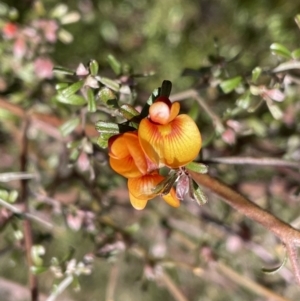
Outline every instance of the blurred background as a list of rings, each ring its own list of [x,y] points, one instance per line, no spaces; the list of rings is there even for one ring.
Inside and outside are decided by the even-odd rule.
[[[211,78],[207,87],[203,87],[202,67],[220,66],[233,59],[234,63],[224,71],[228,77],[239,75],[246,78],[256,66],[271,68],[284,60],[271,54],[270,45],[275,42],[283,44],[289,49],[298,49],[300,32],[294,18],[300,11],[300,5],[297,1],[269,0],[238,0],[234,1],[200,0],[138,0],[89,0],[67,1],[49,0],[41,1],[0,1],[0,23],[2,35],[0,41],[0,173],[20,171],[19,161],[23,112],[48,114],[53,127],[34,125],[29,129],[28,171],[38,174],[38,178],[30,182],[30,208],[42,218],[52,224],[51,230],[33,222],[34,244],[44,249],[37,256],[42,259],[38,276],[41,294],[49,297],[54,285],[58,285],[72,273],[73,281],[57,300],[97,301],[128,300],[182,300],[221,301],[230,300],[297,300],[300,294],[288,265],[273,275],[261,272],[262,267],[273,268],[279,266],[285,257],[283,246],[272,234],[239,214],[207,191],[208,203],[201,207],[186,200],[179,209],[170,208],[159,199],[150,202],[144,211],[138,212],[131,207],[128,200],[126,181],[111,170],[107,164],[107,151],[95,147],[95,133],[84,141],[76,134],[61,138],[56,132],[61,123],[56,117],[64,120],[81,114],[76,110],[62,106],[55,101],[55,84],[66,80],[61,76],[53,77],[52,68],[59,65],[75,71],[80,63],[87,64],[92,58],[98,62],[101,75],[111,78],[116,78],[107,58],[111,54],[118,60],[127,74],[152,75],[135,78],[133,104],[142,106],[151,93],[165,79],[173,81],[173,94],[200,86],[209,106],[228,127],[226,111],[246,131],[251,129],[251,134],[233,135],[232,128],[223,135],[210,136],[215,130],[210,119],[191,98],[182,103],[183,110],[192,116],[201,130],[206,145],[202,155],[207,158],[226,156],[262,156],[299,160],[299,86],[293,85],[287,89],[285,102],[279,105],[283,115],[277,120],[265,105],[253,113],[244,112],[234,115],[238,93],[223,94]],[[297,221],[299,214],[299,173],[291,169],[256,166],[247,167],[222,164],[211,164],[210,172],[287,222]],[[1,206],[0,221],[0,300],[31,300],[13,294],[27,287],[27,270],[21,218],[11,215]],[[1,198],[17,199],[20,186],[18,181],[0,183]],[[87,118],[91,128],[98,119],[110,119],[102,110]],[[80,141],[80,153],[72,162],[71,153],[75,146],[66,147],[67,143]],[[212,69],[212,79],[219,78]],[[260,284],[267,290],[261,294]],[[95,174],[91,182],[91,169]]]

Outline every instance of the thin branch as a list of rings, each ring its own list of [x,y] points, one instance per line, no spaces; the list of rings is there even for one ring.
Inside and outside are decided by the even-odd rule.
[[[265,287],[264,287],[248,278],[236,272],[230,268],[226,265],[219,261],[218,260],[215,264],[218,271],[220,272],[228,278],[242,286],[251,290],[252,291],[257,293],[257,294],[265,297],[269,300],[278,301],[288,301],[290,300],[275,293],[269,289]]]
[[[219,158],[213,158],[206,160],[202,163],[220,163],[238,165],[242,165],[247,164],[251,165],[268,166],[280,166],[295,168],[299,169],[300,167],[300,166],[299,162],[285,160],[281,159],[273,158],[264,158],[242,157],[221,157]]]
[[[226,185],[208,175],[200,174],[190,171],[189,171],[194,180],[200,185],[209,189],[224,200],[229,205],[250,219],[259,223],[267,229],[271,231],[288,247],[292,249],[300,245],[300,231],[287,224],[267,211],[261,208],[240,194],[236,192]],[[300,284],[300,266],[297,264],[298,260],[297,252],[288,252],[290,259],[292,263],[297,282]]]
[[[225,129],[221,120],[218,115],[215,114],[206,103],[205,101],[199,94],[196,90],[192,89],[191,89],[170,96],[170,100],[173,101],[178,101],[183,100],[189,98],[195,99],[203,110],[205,111],[212,120],[215,127],[218,132],[222,133]]]
[[[72,275],[69,275],[61,282],[60,283],[56,288],[54,292],[48,297],[46,301],[55,301],[58,296],[65,291],[66,288],[72,283],[73,279],[74,279]]]
[[[31,255],[31,251],[33,243],[31,223],[29,219],[25,219],[23,223],[24,231],[24,235],[26,254],[27,256],[29,284],[31,293],[31,301],[38,301],[39,299],[38,283],[37,278],[31,271],[31,267],[33,264]],[[20,159],[20,166],[21,172],[26,172],[27,167],[28,145],[27,132],[29,125],[29,121],[25,118],[22,135],[22,141]],[[29,210],[28,197],[28,180],[21,180],[21,187],[20,198],[24,205],[24,211],[26,214]]]
[[[34,221],[43,226],[49,229],[53,229],[54,226],[50,223],[39,217],[27,212],[24,212],[24,211],[0,198],[0,205],[5,208],[18,215],[23,218]]]
[[[176,301],[188,301],[188,300],[183,294],[178,287],[168,275],[162,269],[157,272],[157,277],[156,277],[159,282],[162,282]]]
[[[292,243],[287,243],[286,246],[287,253],[290,259],[291,265],[293,269],[295,277],[298,283],[300,283],[300,276],[299,261],[298,254],[296,246]]]
[[[111,266],[109,278],[108,283],[105,300],[108,301],[114,301],[114,299],[116,288],[118,278],[119,274],[120,262],[120,258],[118,258],[117,262],[113,263],[113,265]]]

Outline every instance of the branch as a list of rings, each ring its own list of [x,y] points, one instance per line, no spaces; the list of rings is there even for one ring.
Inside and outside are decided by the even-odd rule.
[[[299,162],[280,159],[274,158],[264,158],[242,157],[221,157],[219,158],[214,158],[206,160],[202,163],[222,163],[227,164],[242,165],[247,164],[252,165],[267,166],[288,167],[300,169],[300,165]]]
[[[261,224],[261,225],[272,232],[286,245],[288,253],[294,272],[294,274],[299,285],[300,285],[300,267],[298,263],[298,255],[295,248],[300,245],[300,231],[291,226],[255,204],[216,179],[213,178],[208,175],[200,174],[190,171],[189,171],[194,180],[200,185],[209,189],[215,194],[222,198],[226,203],[236,210],[250,219]]]
[[[32,229],[30,220],[26,219],[23,223],[24,231],[24,235],[26,254],[27,256],[29,284],[31,293],[31,301],[38,301],[39,299],[38,283],[37,278],[31,271],[31,267],[33,264],[31,255],[31,251],[33,243],[32,234]],[[24,126],[23,124],[22,141],[20,159],[20,166],[21,172],[26,172],[27,166],[28,147],[27,132],[29,126],[29,122],[25,116]],[[21,180],[21,189],[20,198],[24,205],[24,211],[26,214],[29,210],[28,197],[28,180]]]
[[[203,110],[207,113],[208,116],[212,119],[214,126],[218,132],[222,133],[225,129],[221,120],[218,115],[215,114],[206,103],[205,101],[199,94],[196,90],[192,89],[191,89],[170,96],[170,100],[173,101],[178,101],[183,100],[189,98],[195,99]]]

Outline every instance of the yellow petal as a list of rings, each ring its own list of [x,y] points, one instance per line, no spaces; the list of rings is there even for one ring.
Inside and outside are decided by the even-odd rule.
[[[139,199],[135,197],[130,193],[129,194],[130,201],[132,205],[135,209],[140,210],[144,209],[147,203],[147,200],[145,200]]]
[[[170,111],[170,114],[168,122],[170,122],[179,114],[180,108],[180,104],[179,102],[176,102],[172,103]]]
[[[164,196],[161,197],[165,200],[166,204],[167,203],[171,206],[176,208],[180,206],[180,202],[178,198],[176,197],[176,193],[174,188],[172,188],[169,194],[168,194]]]
[[[138,134],[140,143],[144,151],[151,161],[155,162],[160,167],[165,165],[173,168],[177,168],[185,165],[194,160],[200,151],[202,142],[199,130],[195,122],[187,115],[183,114],[177,116],[174,120],[167,124],[163,125],[159,125],[152,122],[148,118],[144,118],[141,122],[139,127]]]

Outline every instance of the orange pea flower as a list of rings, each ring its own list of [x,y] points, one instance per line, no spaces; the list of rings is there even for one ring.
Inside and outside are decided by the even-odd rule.
[[[135,132],[128,132],[114,136],[109,139],[109,147],[110,165],[113,170],[127,178],[131,178],[138,177],[147,173],[150,168],[151,170],[151,163],[146,157],[139,143],[139,141],[136,130]]]
[[[172,168],[178,168],[185,165],[194,160],[200,151],[202,142],[200,133],[198,128],[194,121],[188,115],[184,114],[178,115],[180,108],[179,102],[172,103],[167,97],[161,96],[150,106],[148,118],[144,118],[139,125],[138,134],[140,144],[149,159],[160,167],[165,166]]]
[[[157,196],[158,194],[153,192],[154,188],[165,178],[156,171],[149,174],[146,174],[140,177],[128,179],[128,185],[130,201],[132,205],[135,209],[140,210],[144,209],[148,201],[149,200]],[[179,207],[180,203],[179,199],[176,197],[176,193],[173,187],[169,194],[162,196],[163,199],[170,205],[174,207]]]

